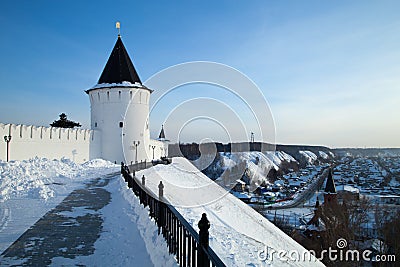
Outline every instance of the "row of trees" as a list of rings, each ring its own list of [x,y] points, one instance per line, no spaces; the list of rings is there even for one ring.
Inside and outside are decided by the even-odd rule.
[[[400,245],[397,234],[400,233],[400,210],[384,205],[374,204],[368,199],[364,197],[357,200],[349,198],[345,198],[339,202],[334,201],[319,207],[317,212],[321,222],[323,223],[325,230],[303,238],[299,237],[298,231],[293,232],[293,237],[305,247],[316,252],[318,257],[323,250],[331,248],[337,249],[337,239],[344,238],[348,244],[345,249],[356,249],[363,252],[365,241],[375,238],[381,240],[378,254],[394,254],[396,258],[400,258]],[[363,266],[364,262],[344,261],[332,262],[324,257],[323,262],[328,266]],[[287,226],[283,222],[279,222],[277,226],[286,230]],[[386,264],[381,266],[391,266]]]

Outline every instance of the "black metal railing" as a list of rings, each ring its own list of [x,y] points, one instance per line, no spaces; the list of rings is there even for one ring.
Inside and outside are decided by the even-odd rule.
[[[195,267],[226,266],[217,255],[208,245],[208,231],[209,223],[204,213],[202,219],[205,219],[208,224],[207,228],[200,228],[201,237],[196,231],[176,209],[163,198],[163,186],[161,181],[159,187],[159,195],[154,194],[151,190],[146,190],[144,175],[140,180],[134,175],[135,171],[146,168],[146,163],[140,163],[135,166],[127,166],[121,163],[121,173],[125,181],[139,199],[141,204],[150,208],[149,216],[154,219],[158,227],[159,234],[162,234],[168,245],[169,252],[175,255],[180,267]],[[136,170],[131,172],[130,170]]]
[[[132,172],[141,170],[160,164],[169,164],[171,163],[171,159],[166,157],[161,157],[161,159],[154,160],[150,161],[142,160],[135,163],[131,162],[131,163],[128,167],[130,172]],[[121,164],[123,164],[122,161]]]

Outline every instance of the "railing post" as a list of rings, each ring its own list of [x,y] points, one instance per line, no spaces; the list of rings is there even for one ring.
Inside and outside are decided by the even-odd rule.
[[[158,234],[160,234],[162,230],[165,226],[165,207],[164,203],[160,200],[158,202]]]
[[[161,180],[158,186],[159,190],[159,199],[161,200],[163,197],[163,192],[164,186],[162,182]]]
[[[208,249],[209,243],[209,233],[208,229],[210,228],[210,223],[207,218],[206,213],[203,213],[201,219],[198,224],[199,230],[199,245],[197,262],[197,266],[202,267],[209,267],[209,261],[204,251]]]
[[[127,174],[128,176],[128,188],[133,188],[134,184],[134,180],[133,182],[134,179],[132,174]]]

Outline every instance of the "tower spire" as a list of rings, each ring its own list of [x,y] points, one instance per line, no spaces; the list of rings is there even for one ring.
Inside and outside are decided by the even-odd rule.
[[[332,176],[332,169],[329,169],[328,177],[326,183],[325,189],[324,192],[327,193],[336,194],[336,189],[333,177]]]
[[[165,140],[165,134],[163,124],[159,135],[159,140]]]
[[[121,37],[120,32],[120,23],[118,20],[116,23],[116,27],[118,30],[118,37]]]
[[[109,84],[115,83],[120,84],[124,82],[129,82],[133,84],[138,83],[141,85],[142,83],[128,54],[122,42],[122,38],[118,35],[117,41],[114,47],[103,71],[98,81],[98,84],[108,83]]]
[[[324,193],[324,203],[326,203],[335,202],[336,200],[337,194],[335,185],[334,180],[332,174],[332,169],[330,168],[329,170],[325,188]]]

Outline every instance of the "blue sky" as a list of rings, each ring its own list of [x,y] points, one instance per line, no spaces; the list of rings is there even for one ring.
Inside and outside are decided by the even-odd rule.
[[[2,1],[0,5],[0,122],[39,125],[48,125],[62,112],[68,113],[70,119],[81,122],[85,127],[89,127],[90,114],[88,97],[83,91],[96,84],[116,39],[115,21],[120,21],[123,40],[143,82],[161,69],[180,63],[198,60],[219,62],[233,67],[244,73],[255,82],[264,94],[270,105],[275,121],[277,142],[288,144],[311,144],[335,147],[400,147],[400,48],[400,2],[394,1],[153,1]],[[155,123],[151,127],[154,133],[159,131],[158,119],[154,118]],[[216,130],[215,141],[219,138]]]

